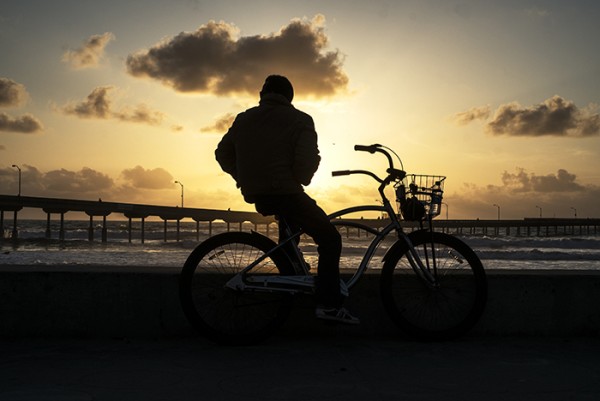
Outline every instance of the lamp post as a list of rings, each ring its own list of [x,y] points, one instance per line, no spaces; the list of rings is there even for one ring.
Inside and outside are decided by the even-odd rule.
[[[174,183],[179,184],[181,187],[181,206],[183,209],[184,205],[184,188],[183,184],[179,181],[175,181]]]
[[[542,209],[541,207],[536,205],[537,206],[534,206],[540,210],[539,217],[542,218]]]
[[[493,206],[497,207],[497,219],[500,220],[500,206],[497,204],[493,204]]]
[[[21,181],[22,183],[21,176],[21,169],[18,165],[14,164],[11,166],[18,169],[18,196],[21,196]]]
[[[382,205],[382,207],[384,206],[384,202],[383,201],[379,199],[375,199],[375,200],[377,203]],[[385,218],[385,213],[382,209],[380,218],[383,219]]]
[[[577,217],[577,209],[573,207],[570,207],[570,209],[574,210],[574,217]]]

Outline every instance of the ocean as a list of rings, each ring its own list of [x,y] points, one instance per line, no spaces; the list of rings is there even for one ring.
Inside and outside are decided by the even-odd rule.
[[[139,221],[133,223],[130,243],[127,221],[107,221],[107,243],[102,243],[101,225],[96,223],[94,230],[94,241],[89,241],[89,221],[65,220],[64,225],[64,241],[58,240],[59,222],[51,221],[51,238],[46,240],[46,220],[18,220],[19,241],[15,244],[9,239],[0,242],[0,265],[27,265],[50,266],[73,265],[158,266],[180,268],[189,254],[198,243],[213,234],[226,231],[226,224],[216,222],[209,228],[208,223],[201,223],[198,232],[195,222],[181,222],[178,239],[175,222],[168,222],[166,242],[164,222],[145,222],[143,244],[141,240],[141,226]],[[459,237],[474,249],[487,269],[590,270],[600,270],[600,236],[577,235],[540,237],[508,236],[502,234],[498,236],[478,235],[460,235]],[[342,269],[356,267],[360,260],[361,253],[369,243],[370,238],[343,235],[345,248],[341,262]],[[310,265],[316,266],[316,248],[307,237],[301,244],[304,255]],[[394,239],[390,237],[373,259],[371,267],[376,269],[381,267],[381,256]],[[10,237],[13,222],[4,220],[4,238]],[[256,228],[251,224],[244,224],[240,229],[247,231]],[[275,240],[276,230],[272,225],[269,235]],[[230,230],[240,230],[239,224],[231,224]],[[265,234],[264,225],[257,228]]]

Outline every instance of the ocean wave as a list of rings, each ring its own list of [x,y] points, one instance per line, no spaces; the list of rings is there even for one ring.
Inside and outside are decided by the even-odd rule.
[[[532,260],[539,261],[543,260],[552,261],[554,260],[559,261],[587,261],[600,261],[600,253],[591,251],[587,252],[567,252],[552,250],[551,251],[534,248],[535,249],[505,251],[483,250],[475,250],[481,260],[493,259],[510,260]]]
[[[493,249],[514,248],[529,248],[533,249],[548,248],[573,249],[600,249],[600,237],[586,236],[566,237],[476,237],[464,236],[460,238],[474,248],[489,248]]]

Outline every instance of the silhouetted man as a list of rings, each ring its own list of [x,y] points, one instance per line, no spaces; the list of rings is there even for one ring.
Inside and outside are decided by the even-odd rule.
[[[291,104],[294,94],[293,88],[287,77],[272,75],[267,77],[260,93],[260,104],[239,114],[217,147],[215,155],[223,170],[233,177],[247,202],[255,204],[256,210],[263,215],[276,215],[282,217],[294,232],[301,227],[317,243],[319,256],[316,290],[317,303],[316,314],[318,318],[356,324],[360,321],[342,307],[344,297],[340,294],[339,262],[341,251],[341,237],[324,212],[304,191],[303,187],[309,184],[318,167],[320,159],[313,119],[309,115],[298,110]],[[280,241],[285,238],[280,225]]]

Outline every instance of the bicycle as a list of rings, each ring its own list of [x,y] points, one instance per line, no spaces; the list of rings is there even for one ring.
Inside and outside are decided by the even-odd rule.
[[[483,265],[474,251],[459,238],[433,230],[432,219],[440,214],[445,176],[406,174],[404,170],[394,168],[394,161],[388,150],[403,164],[393,150],[378,144],[368,146],[356,145],[354,150],[385,154],[389,165],[384,180],[368,170],[345,170],[332,172],[333,176],[360,174],[367,175],[379,182],[378,191],[381,197],[381,205],[355,206],[338,211],[330,215],[333,225],[363,230],[374,235],[357,268],[348,280],[341,280],[342,291],[346,296],[367,269],[376,251],[388,235],[395,231],[397,238],[384,254],[380,280],[381,299],[388,315],[404,333],[417,340],[445,340],[459,337],[473,327],[483,313],[487,297],[487,282]],[[181,272],[179,283],[182,308],[191,325],[207,338],[220,344],[251,344],[267,338],[286,320],[293,305],[293,297],[299,294],[313,294],[315,282],[301,251],[296,244],[303,231],[291,233],[287,227],[288,238],[278,244],[266,236],[255,232],[228,232],[214,235],[197,246],[188,257]],[[379,212],[390,220],[382,230],[376,230],[359,221],[340,218],[358,212]],[[420,221],[420,229],[407,233],[403,230],[401,222],[384,190],[393,183],[398,206],[405,220]],[[289,244],[294,244],[292,254],[288,251]]]

